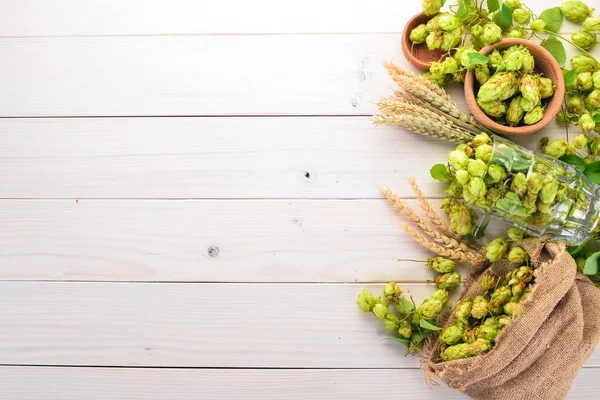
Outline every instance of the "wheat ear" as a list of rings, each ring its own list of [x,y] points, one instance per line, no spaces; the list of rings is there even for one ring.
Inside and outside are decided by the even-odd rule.
[[[456,236],[448,224],[433,208],[417,184],[414,177],[410,177],[408,180],[411,187],[416,196],[421,208],[425,213],[427,217],[435,227],[450,237],[459,240],[460,238]]]
[[[446,248],[435,243],[429,240],[414,230],[408,225],[408,224],[404,223],[399,226],[414,239],[424,247],[441,256],[458,261],[463,262],[471,263],[471,261],[464,252],[457,250]]]

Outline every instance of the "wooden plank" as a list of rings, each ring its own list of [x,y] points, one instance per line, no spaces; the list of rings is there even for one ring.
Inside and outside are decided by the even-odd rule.
[[[418,358],[405,357],[402,346],[383,339],[391,335],[375,317],[359,310],[354,302],[363,285],[349,284],[218,284],[54,283],[0,282],[0,314],[4,316],[0,329],[0,360],[6,364],[110,366],[245,367],[298,368],[389,368],[418,367]],[[403,284],[402,288],[413,295],[417,302],[430,295],[434,285]],[[596,352],[588,363],[591,367],[600,365],[600,353]],[[366,286],[377,293],[381,293],[381,286]]]
[[[367,3],[354,0],[306,0],[302,2],[287,3],[276,0],[258,0],[251,2],[242,2],[235,0],[225,0],[207,3],[190,0],[131,0],[127,1],[107,0],[100,2],[83,2],[75,0],[22,0],[18,2],[5,2],[0,5],[0,10],[3,20],[0,26],[0,37],[110,35],[188,35],[192,34],[331,33],[361,32],[365,33],[400,32],[410,17],[421,11],[421,1],[372,0]],[[530,0],[526,3],[538,14],[544,9],[560,4],[562,0]],[[562,31],[572,31],[576,28],[567,22]]]
[[[400,32],[410,17],[421,10],[421,2],[402,2],[390,0],[373,0],[368,3],[342,0],[308,0],[296,3],[286,3],[275,0],[259,0],[251,2],[242,2],[234,0],[225,0],[217,2],[200,2],[192,0],[131,0],[127,1],[107,0],[100,2],[81,2],[74,0],[56,0],[49,3],[42,0],[25,0],[13,3],[7,2],[0,6],[3,22],[0,28],[0,36],[21,36],[142,35],[154,34],[173,35],[213,34],[309,33],[384,32]]]
[[[413,400],[440,399],[451,400],[468,398],[456,390],[452,390],[442,383],[438,388],[431,388],[425,383],[422,371],[417,369],[291,370],[204,369],[104,368],[0,367],[0,397],[13,400],[53,400],[59,398],[63,400],[79,400],[83,398],[90,400],[136,400],[142,398],[149,400],[197,400],[199,395],[204,400],[250,399],[271,400],[304,400],[308,398],[315,400],[363,400],[367,398],[380,399],[389,398],[391,394]],[[595,368],[584,368],[579,372],[566,399],[588,400],[597,399],[596,381],[600,375],[600,370]]]
[[[377,186],[388,185],[403,196],[413,196],[406,179],[415,176],[427,195],[440,196],[443,187],[429,177],[430,166],[444,161],[454,145],[444,141],[426,138],[395,127],[373,126],[369,117],[329,117],[261,118],[124,118],[0,119],[0,146],[5,154],[0,159],[0,197],[5,198],[380,198]],[[543,132],[553,138],[565,138],[564,128],[554,125]],[[535,148],[541,134],[516,139],[531,148]]]
[[[417,245],[399,229],[400,217],[384,200],[325,201],[89,201],[58,200],[54,201],[4,201],[0,211],[1,218],[4,222],[0,228],[0,280],[99,280],[134,281],[177,281],[340,282],[433,279],[434,275],[420,263],[398,262],[398,258],[426,260],[432,254]],[[210,257],[207,250],[213,246],[220,248],[218,256]]]
[[[375,110],[375,100],[391,93],[394,86],[382,66],[382,62],[391,60],[406,68],[409,62],[400,54],[399,34],[278,35],[162,36],[20,38],[0,38],[0,53],[4,55],[0,68],[0,85],[5,89],[0,97],[0,117],[63,116],[167,116],[188,115],[199,116],[222,115],[371,115]],[[455,85],[457,92],[462,93],[459,86]]]
[[[269,201],[97,201],[91,200],[3,201],[0,210],[0,280],[165,281],[208,282],[346,282],[419,281],[432,280],[436,275],[421,262],[403,262],[398,259],[425,260],[434,254],[416,243],[399,228],[402,218],[384,199],[376,200],[332,201],[277,200]],[[503,224],[497,224],[490,232],[506,232]],[[417,201],[410,201],[411,206],[418,210]],[[437,208],[440,200],[431,203]],[[218,255],[209,249],[218,248]]]

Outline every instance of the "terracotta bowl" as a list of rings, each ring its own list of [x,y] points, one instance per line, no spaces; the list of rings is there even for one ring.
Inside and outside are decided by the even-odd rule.
[[[412,18],[406,25],[404,29],[401,42],[403,54],[412,65],[421,70],[429,70],[432,62],[438,61],[443,57],[446,52],[442,50],[430,51],[424,43],[417,45],[413,45],[409,37],[412,30],[421,24],[426,24],[433,16],[429,16],[422,13],[419,13]]]
[[[489,117],[481,110],[476,101],[476,94],[479,89],[479,85],[475,78],[472,70],[468,71],[465,80],[464,87],[467,104],[473,115],[480,123],[495,132],[505,135],[527,135],[532,134],[540,130],[555,118],[562,105],[565,93],[565,88],[563,75],[559,65],[552,55],[546,50],[540,46],[527,40],[521,39],[505,39],[501,41],[483,48],[480,53],[486,55],[490,54],[494,49],[502,50],[513,45],[523,45],[529,49],[535,60],[535,72],[540,73],[554,82],[556,86],[554,94],[547,102],[543,118],[538,123],[527,126],[512,127],[499,124]]]

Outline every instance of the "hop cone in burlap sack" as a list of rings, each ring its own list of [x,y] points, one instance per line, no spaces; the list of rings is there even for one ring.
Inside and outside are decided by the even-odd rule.
[[[534,270],[534,284],[529,295],[523,303],[525,310],[498,334],[494,348],[486,354],[464,359],[444,362],[440,354],[440,337],[430,337],[423,347],[425,357],[423,365],[428,379],[440,378],[450,386],[459,390],[475,399],[495,400],[532,399],[561,399],[565,397],[578,371],[593,352],[600,337],[600,292],[587,277],[578,273],[575,261],[567,252],[564,246],[533,239],[527,239],[514,244],[527,252]],[[465,299],[482,295],[481,282],[485,272],[498,276],[504,276],[519,265],[505,259],[474,271],[461,297]],[[455,324],[455,318],[452,313],[446,313],[439,321],[440,326],[446,328]]]

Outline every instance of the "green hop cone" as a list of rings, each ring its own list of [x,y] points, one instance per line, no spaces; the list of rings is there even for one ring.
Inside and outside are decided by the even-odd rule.
[[[588,31],[592,32],[596,32],[600,31],[600,17],[594,16],[591,16],[587,17],[583,24],[583,28]]]
[[[479,160],[483,161],[485,163],[489,162],[492,153],[493,147],[488,144],[484,144],[479,146],[475,149],[475,157]]]
[[[442,36],[442,43],[440,48],[445,51],[449,51],[453,49],[459,43],[462,38],[462,27],[457,28],[449,31],[444,32]]]
[[[551,203],[546,203],[539,201],[536,203],[537,211],[541,214],[550,214],[554,208],[554,205]]]
[[[437,14],[440,10],[443,4],[443,0],[423,0],[422,5],[422,10],[424,14],[428,15],[432,15]]]
[[[400,319],[395,315],[391,313],[387,313],[383,321],[386,329],[390,331],[395,332],[399,329],[400,323]]]
[[[372,311],[372,310],[375,305],[375,299],[373,295],[366,289],[363,289],[359,294],[357,300],[357,304],[362,311],[364,312],[368,312]]]
[[[385,298],[391,302],[395,302],[399,299],[402,294],[402,291],[396,282],[392,281],[385,285],[383,289]]]
[[[481,178],[486,174],[487,170],[487,164],[483,161],[479,159],[469,159],[468,165],[467,168],[468,173],[473,177],[477,177]]]
[[[482,178],[476,177],[472,177],[467,186],[469,191],[471,195],[471,200],[474,201],[481,199],[485,197],[487,191],[487,187],[485,183]]]
[[[574,32],[571,38],[574,44],[580,47],[585,50],[589,50],[596,44],[597,40],[596,35],[592,33],[585,30]]]
[[[466,170],[459,170],[455,172],[455,178],[457,182],[461,185],[467,185],[470,179],[470,175],[468,171]]]
[[[437,289],[429,298],[432,300],[436,300],[442,302],[442,305],[446,303],[448,299],[448,291],[444,289]]]
[[[524,232],[520,229],[515,227],[512,227],[508,229],[507,234],[508,238],[512,241],[518,241],[522,240],[524,236]]]
[[[592,78],[594,89],[600,89],[600,71],[597,71],[593,73]]]
[[[544,21],[540,19],[537,19],[533,21],[530,26],[533,32],[543,32],[545,29],[546,25],[545,21]]]
[[[487,318],[486,318],[482,325],[487,326],[497,326],[496,319],[498,317],[489,317]],[[479,335],[479,332],[478,333]]]
[[[577,149],[586,149],[589,142],[589,139],[587,135],[583,134],[578,134],[580,135],[575,136],[572,142],[573,146]]]
[[[463,191],[462,187],[459,183],[455,182],[451,182],[449,187],[445,190],[449,197],[456,198],[460,198],[458,197],[462,196]]]
[[[543,118],[544,114],[544,108],[540,106],[536,106],[530,111],[525,114],[523,118],[523,122],[527,125],[532,125],[538,122]]]
[[[518,302],[521,296],[526,285],[523,281],[518,284],[516,284],[511,287],[512,297],[511,296],[511,301]]]
[[[581,55],[574,56],[571,60],[572,67],[575,69],[577,73],[586,72],[593,72],[598,69],[598,65],[596,61],[592,58],[586,55],[580,54]]]
[[[504,3],[506,6],[514,12],[516,10],[521,8],[521,1],[519,0],[505,0]]]
[[[540,93],[540,97],[543,99],[549,98],[550,97],[554,94],[555,86],[553,82],[550,78],[540,77],[538,83],[538,88]]]
[[[448,215],[452,212],[453,208],[458,204],[455,198],[447,197],[442,201],[440,208],[441,209]]]
[[[496,49],[494,49],[490,55],[488,57],[490,66],[498,71],[503,71],[504,69],[504,64],[503,66],[504,60],[502,54]]]
[[[458,69],[458,64],[454,58],[449,57],[444,60],[441,65],[442,67],[442,72],[445,74],[451,74],[455,73]]]
[[[482,36],[483,34],[483,27],[480,25],[475,25],[471,27],[471,34],[472,34],[474,38],[478,38]]]
[[[378,318],[383,321],[386,317],[388,313],[388,307],[387,307],[382,304],[375,304],[372,310],[373,314]]]
[[[527,72],[531,72],[534,70],[535,66],[535,58],[530,54],[526,54],[523,59],[523,70]]]
[[[511,100],[507,109],[506,116],[506,122],[511,126],[518,126],[526,111],[520,105],[522,98],[521,96],[514,96]]]
[[[493,293],[491,295],[490,303],[491,305],[493,301],[496,304],[503,305],[507,303],[510,299],[512,295],[512,293],[509,287],[504,285],[497,287]]]
[[[516,318],[520,316],[525,310],[525,308],[522,304],[514,302],[509,302],[504,305],[504,312],[509,316],[513,318]]]
[[[473,228],[473,223],[472,212],[464,204],[457,203],[453,206],[449,216],[450,218],[451,228],[455,233],[461,236],[464,236],[472,234]]]
[[[570,113],[579,115],[585,111],[585,105],[584,100],[581,96],[577,95],[573,95],[571,96],[570,96],[567,102],[567,111]]]
[[[516,174],[515,175],[511,184],[510,189],[514,192],[518,194],[516,195],[522,196],[524,195],[527,189],[527,178],[525,174],[521,172],[520,172]]]
[[[507,259],[511,262],[519,264],[522,264],[526,262],[528,257],[526,251],[519,247],[514,247],[508,252]]]
[[[569,0],[562,3],[560,7],[562,13],[564,17],[574,22],[580,23],[585,21],[592,11],[586,4],[579,0]]]
[[[442,331],[440,338],[441,341],[449,345],[453,345],[459,343],[462,339],[464,335],[465,331],[463,326],[453,325]]]
[[[585,166],[586,166],[596,161],[595,158],[596,157],[590,156],[584,158],[584,162]]]
[[[467,156],[468,157],[472,157],[473,153],[473,149],[469,144],[465,143],[462,143],[455,147],[456,150],[463,151]]]
[[[596,89],[588,94],[585,98],[584,102],[587,109],[591,111],[593,111],[599,108],[600,108],[600,90]]]
[[[486,103],[497,100],[503,101],[513,96],[519,89],[519,82],[515,74],[511,72],[498,72],[491,77],[489,81],[482,85],[478,93],[477,97],[479,101]]]
[[[460,343],[446,348],[441,355],[444,361],[450,361],[462,359],[471,357],[475,355],[473,348],[473,344],[464,343]]]
[[[476,65],[474,70],[476,79],[480,85],[484,84],[489,80],[490,76],[490,72],[489,68],[487,64],[482,64],[480,65]]]
[[[479,327],[466,331],[463,337],[463,341],[468,344],[470,344],[474,343],[477,339],[478,334],[479,330]]]
[[[529,51],[522,46],[514,46],[509,48],[503,52],[503,58],[506,71],[518,71],[522,69],[525,55],[529,55]]]
[[[443,37],[440,31],[433,31],[429,33],[429,34],[426,38],[426,42],[427,48],[431,51],[433,51],[441,48],[443,41]]]
[[[467,321],[469,317],[470,319],[471,314],[472,302],[469,300],[462,300],[457,303],[457,304],[454,310],[454,314],[455,320],[460,321]]]
[[[523,282],[528,283],[532,281],[534,276],[533,269],[529,267],[525,266],[521,266],[514,272],[513,276],[519,280]]]
[[[388,299],[383,296],[378,296],[380,297],[375,298],[375,304],[380,304],[386,307],[386,310],[390,303]]]
[[[532,111],[540,102],[540,93],[538,85],[534,76],[530,74],[524,74],[521,79],[519,89],[523,98],[520,104],[523,109],[527,112]]]
[[[497,335],[499,331],[498,330],[495,326],[487,325],[482,325],[478,331],[478,339],[484,339],[490,342],[494,342]]]
[[[450,272],[452,273],[447,273],[436,276],[435,281],[436,286],[440,289],[447,290],[452,290],[459,286],[461,279],[461,275],[457,272]]]
[[[459,20],[455,17],[449,14],[445,13],[439,16],[439,28],[445,31],[450,31],[456,29],[459,25]]]
[[[496,322],[500,329],[502,329],[512,324],[512,319],[509,317],[505,315],[503,315],[498,317],[497,316]]]
[[[426,30],[429,32],[442,30],[439,24],[439,18],[440,18],[442,14],[437,14],[439,15],[436,15],[432,18],[426,23]]]
[[[426,299],[417,309],[417,313],[421,318],[428,319],[435,319],[441,312],[443,308],[443,304],[441,301],[437,300]]]
[[[527,34],[527,32],[525,29],[521,28],[515,28],[508,32],[506,36],[509,38],[519,38],[523,39],[526,38]]]
[[[409,322],[405,321],[401,321],[400,325],[399,326],[398,333],[400,337],[406,339],[410,339],[412,332],[411,324]]]
[[[508,175],[505,168],[500,165],[496,164],[490,164],[488,168],[488,172],[487,176],[492,182],[493,183],[502,182],[506,180],[508,176]]]
[[[530,11],[523,9],[517,9],[513,11],[513,19],[516,23],[524,25],[529,23],[530,19],[531,19],[531,15]]]
[[[488,301],[482,296],[478,296],[474,298],[471,310],[471,316],[476,319],[481,319],[487,316],[488,312]]]
[[[466,170],[469,161],[469,157],[465,153],[464,151],[458,150],[454,150],[449,153],[448,158],[450,165],[456,170]]]
[[[563,139],[558,139],[548,144],[545,149],[545,154],[551,157],[558,159],[565,155],[566,152],[569,147],[569,145],[567,141]],[[541,190],[541,185],[540,188]]]
[[[447,83],[451,76],[443,74],[435,75],[430,72],[425,72],[422,76],[422,77],[439,86],[443,86]]]
[[[556,197],[558,191],[559,185],[559,181],[555,180],[545,184],[542,188],[539,193],[539,199],[542,203],[551,204],[553,203]]]
[[[408,315],[409,314],[414,311],[415,307],[414,303],[410,300],[407,299],[403,297],[402,297],[396,302],[395,307],[396,311],[399,315],[404,316]]]
[[[478,338],[472,345],[472,347],[474,355],[477,355],[485,353],[489,351],[492,347],[489,341],[485,339],[481,338]]]
[[[482,276],[480,284],[482,289],[485,293],[495,289],[499,282],[499,277],[495,276],[488,272],[487,272]]]
[[[484,102],[477,99],[477,103],[482,110],[489,116],[497,118],[502,117],[506,113],[507,109],[506,105],[504,102],[497,100],[493,100],[489,102]]]
[[[531,286],[526,286],[523,291],[520,298],[519,297],[519,302],[522,302],[528,298],[531,294]]]
[[[577,75],[577,83],[580,90],[585,92],[589,91],[593,89],[594,85],[592,77],[593,76],[591,72],[582,72]]]
[[[426,29],[426,25],[425,24],[421,24],[412,30],[410,34],[409,38],[413,44],[419,44],[424,43],[426,39],[429,34]]]
[[[502,29],[496,24],[492,22],[485,25],[484,28],[482,38],[486,43],[491,44],[495,43],[502,39]]]
[[[585,111],[587,112],[584,113],[579,117],[578,124],[582,129],[590,132],[595,130],[596,124],[592,116],[589,112]]]
[[[503,237],[498,237],[490,242],[486,247],[486,258],[491,262],[497,262],[506,254],[508,247],[507,240]]]
[[[595,137],[588,146],[589,151],[590,155],[591,156],[595,157],[600,156],[600,137]]]
[[[428,267],[435,271],[439,273],[447,273],[454,272],[455,268],[455,262],[451,260],[438,256],[436,257],[430,258],[427,262]]]
[[[492,140],[487,133],[483,132],[481,132],[475,136],[471,142],[472,147],[478,148],[479,146],[486,145],[490,145],[494,142]]]

